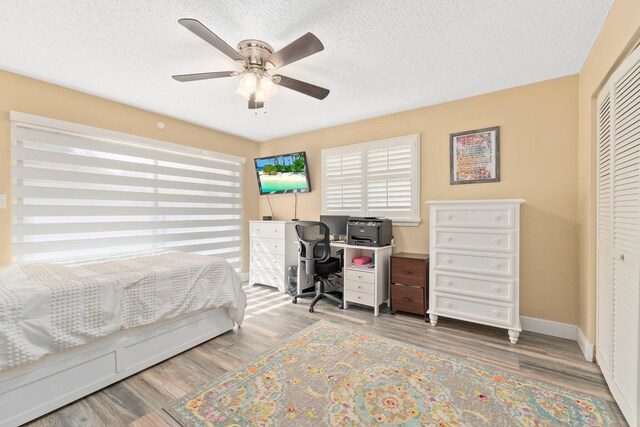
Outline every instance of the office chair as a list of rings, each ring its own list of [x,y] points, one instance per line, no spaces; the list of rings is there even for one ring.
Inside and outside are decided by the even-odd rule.
[[[341,299],[325,291],[325,286],[328,282],[329,276],[342,270],[341,259],[331,257],[331,251],[329,235],[329,228],[324,222],[304,221],[298,221],[295,225],[298,240],[300,243],[299,254],[301,266],[305,270],[307,277],[307,282],[312,284],[319,283],[315,292],[304,292],[294,296],[292,302],[296,304],[299,297],[314,296],[309,307],[309,312],[313,313],[315,304],[321,299],[328,299],[338,303],[340,308],[343,309],[343,303]]]

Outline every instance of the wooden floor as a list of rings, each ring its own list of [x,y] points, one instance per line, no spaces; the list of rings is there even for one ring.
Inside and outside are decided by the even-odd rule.
[[[248,295],[247,315],[242,326],[69,405],[29,424],[34,427],[53,426],[136,426],[162,427],[178,425],[161,409],[171,402],[247,362],[285,340],[294,333],[322,319],[341,324],[360,327],[365,331],[447,352],[505,370],[613,401],[597,365],[586,362],[576,342],[523,331],[516,346],[509,344],[506,330],[486,327],[440,318],[437,327],[432,327],[419,316],[401,314],[391,315],[382,307],[380,316],[375,318],[371,309],[350,306],[348,310],[341,310],[327,300],[319,302],[314,313],[308,313],[308,300],[300,300],[297,305],[292,304],[290,297],[268,287],[254,286],[245,288]]]

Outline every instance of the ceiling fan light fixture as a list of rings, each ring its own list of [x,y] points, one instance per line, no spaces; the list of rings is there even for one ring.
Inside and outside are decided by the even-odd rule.
[[[251,72],[249,72],[244,74],[240,81],[240,88],[245,91],[249,93],[253,93],[255,90],[257,86],[258,79],[256,75]]]

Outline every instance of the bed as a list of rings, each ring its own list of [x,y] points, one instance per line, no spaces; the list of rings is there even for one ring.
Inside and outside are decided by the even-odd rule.
[[[31,263],[0,269],[0,409],[0,427],[13,426],[33,419],[225,332],[242,323],[246,301],[239,277],[230,264],[219,258],[178,252],[160,251],[148,253],[63,263]]]

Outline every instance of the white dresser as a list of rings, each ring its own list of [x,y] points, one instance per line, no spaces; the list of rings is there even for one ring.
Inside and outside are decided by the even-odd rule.
[[[429,201],[430,211],[430,268],[429,313],[431,325],[435,326],[439,316],[448,317],[507,329],[511,343],[516,344],[521,329],[519,314],[519,255],[520,205],[525,201],[520,199],[497,200]]]
[[[287,276],[287,267],[297,265],[298,251],[298,243],[293,222],[287,221],[250,221],[250,278],[249,283],[252,285],[256,283],[277,287],[280,292],[286,292]]]

